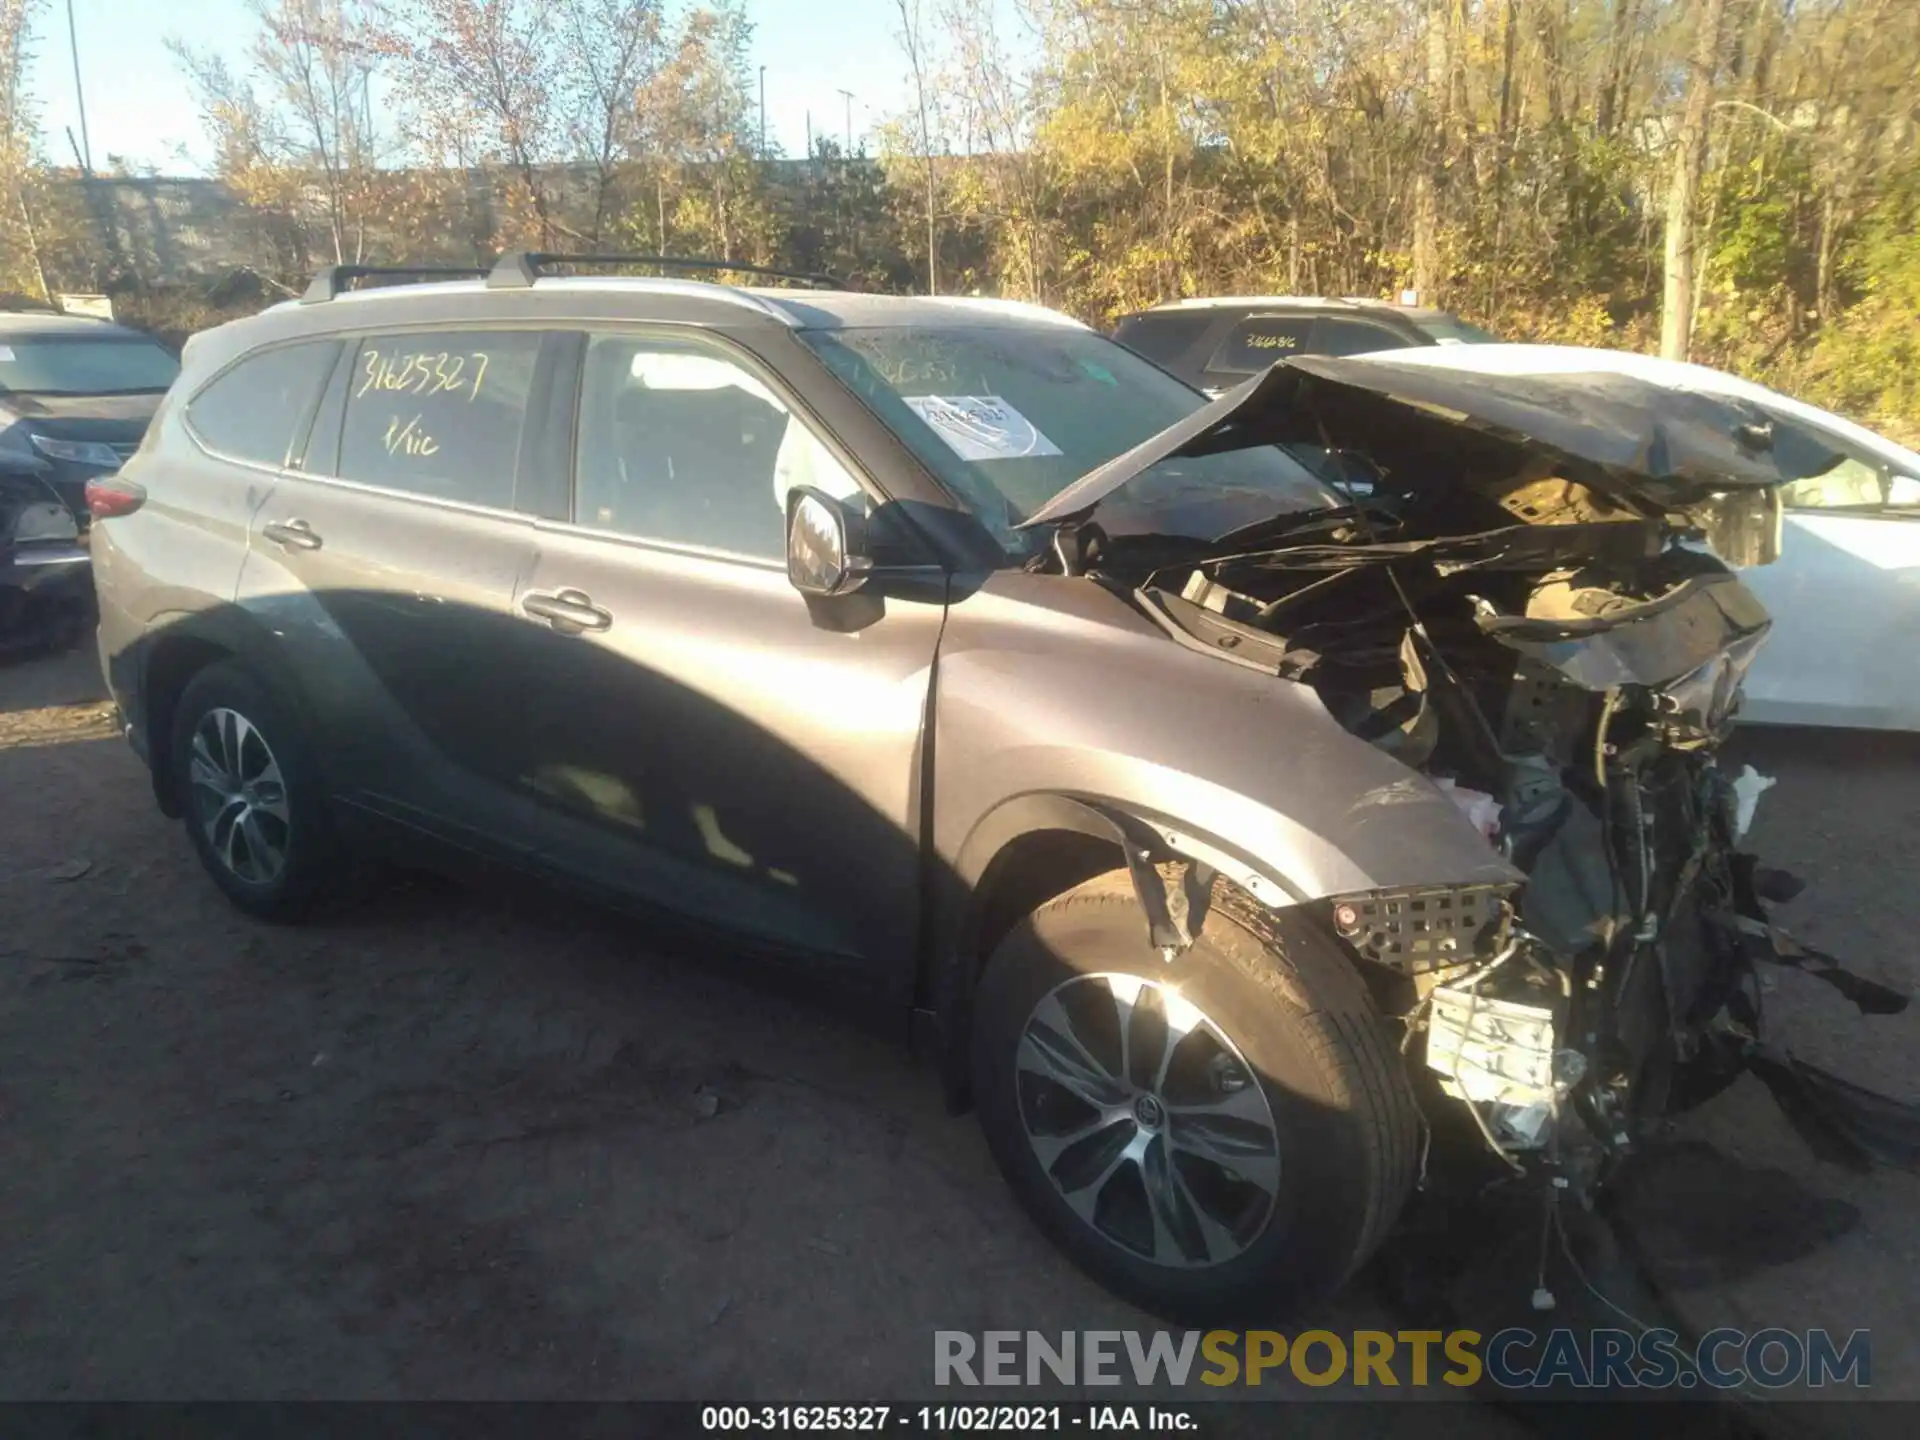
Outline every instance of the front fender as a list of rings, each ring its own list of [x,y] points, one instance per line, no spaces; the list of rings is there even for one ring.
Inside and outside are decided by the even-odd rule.
[[[958,876],[975,878],[995,839],[1011,833],[1021,810],[1001,810],[1014,800],[1043,795],[1092,801],[1153,823],[1168,847],[1271,885],[1267,903],[1295,903],[1362,891],[1426,885],[1512,883],[1523,879],[1435,784],[1341,727],[1310,688],[1184,650],[1092,580],[1006,572],[954,606],[942,642],[936,705],[935,852]]]

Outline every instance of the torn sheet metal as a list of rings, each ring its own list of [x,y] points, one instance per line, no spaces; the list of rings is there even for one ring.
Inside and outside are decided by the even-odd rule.
[[[1747,950],[1752,959],[1793,967],[1828,984],[1867,1015],[1890,1015],[1904,1012],[1912,997],[1883,983],[1848,970],[1834,955],[1799,941],[1771,922],[1746,915],[1732,915],[1722,912],[1712,916],[1713,921],[1752,941]]]
[[[1534,594],[1528,615],[1508,615],[1484,598],[1476,601],[1474,619],[1481,632],[1585,688],[1600,693],[1621,684],[1683,687],[1669,702],[1675,713],[1696,709],[1716,715],[1730,709],[1736,692],[1772,622],[1768,613],[1734,576],[1722,573],[1691,577],[1651,600],[1635,604],[1615,603],[1609,613],[1580,616],[1536,613],[1555,597],[1554,586],[1543,586]],[[1597,595],[1614,602],[1615,596],[1562,584],[1558,590],[1570,609]]]
[[[1872,1091],[1782,1051],[1763,1047],[1748,1058],[1749,1069],[1767,1086],[1791,1124],[1819,1157],[1858,1171],[1875,1164],[1920,1172],[1920,1106]]]

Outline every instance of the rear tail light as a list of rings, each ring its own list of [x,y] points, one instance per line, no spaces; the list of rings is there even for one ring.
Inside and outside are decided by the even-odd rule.
[[[85,498],[90,515],[96,520],[128,515],[139,509],[146,499],[146,489],[136,483],[112,475],[89,479],[85,485]]]

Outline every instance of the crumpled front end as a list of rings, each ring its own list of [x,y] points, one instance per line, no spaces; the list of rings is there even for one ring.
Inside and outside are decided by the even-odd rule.
[[[1483,377],[1396,376],[1391,363],[1315,361],[1276,367],[1129,459],[1136,469],[1239,445],[1317,441],[1321,472],[1353,502],[1337,510],[1274,518],[1201,548],[1166,538],[1109,539],[1090,508],[1125,478],[1097,473],[1047,509],[1089,571],[1130,583],[1137,606],[1182,645],[1310,686],[1347,730],[1388,752],[1451,800],[1522,880],[1367,891],[1316,902],[1407,1027],[1406,1050],[1508,1166],[1581,1185],[1597,1177],[1654,1119],[1707,1093],[1763,1051],[1751,992],[1754,960],[1804,960],[1764,908],[1793,885],[1739,849],[1756,791],[1716,761],[1771,618],[1725,563],[1765,562],[1778,548],[1777,483],[1834,463],[1775,418],[1647,387],[1575,376],[1489,387]],[[1872,1006],[1905,1004],[1882,990]]]

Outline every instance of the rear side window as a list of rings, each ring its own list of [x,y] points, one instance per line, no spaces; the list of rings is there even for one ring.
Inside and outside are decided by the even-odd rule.
[[[1208,364],[1208,371],[1242,375],[1257,373],[1290,356],[1306,351],[1313,322],[1312,317],[1289,316],[1253,316],[1239,322],[1232,328]]]
[[[397,491],[501,509],[512,509],[518,456],[541,345],[541,334],[527,331],[449,331],[364,337],[350,367],[337,471],[344,478]]]
[[[326,341],[284,346],[258,352],[230,368],[197,394],[187,407],[186,418],[194,433],[209,450],[232,458],[275,467],[284,465],[298,429],[307,420],[338,352],[338,342]]]
[[[1354,319],[1323,317],[1316,321],[1312,339],[1312,350],[1316,353],[1332,356],[1345,356],[1392,349],[1409,348],[1412,342],[1402,335],[1381,325]]]

